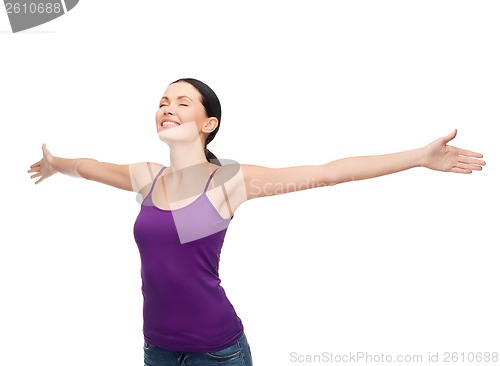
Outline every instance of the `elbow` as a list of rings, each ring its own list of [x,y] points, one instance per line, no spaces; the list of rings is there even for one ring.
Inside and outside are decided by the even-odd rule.
[[[325,174],[324,177],[324,181],[327,186],[333,186],[339,184],[356,180],[356,178],[352,175],[346,174],[346,169],[343,169],[342,165],[336,161],[332,161],[334,162],[327,163],[324,170]]]
[[[323,171],[324,171],[323,181],[326,186],[333,186],[343,182],[342,181],[338,173],[337,167],[336,167],[334,162],[330,162],[330,163],[325,164]]]
[[[93,159],[81,159],[83,160],[79,162],[75,165],[73,173],[74,173],[74,176],[86,179],[87,180],[92,180],[95,174],[91,174],[95,168],[92,163],[97,163],[97,161]]]

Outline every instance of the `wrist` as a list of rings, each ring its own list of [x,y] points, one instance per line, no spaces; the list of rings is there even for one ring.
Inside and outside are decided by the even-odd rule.
[[[428,160],[429,162],[428,153],[426,147],[422,147],[415,150],[415,155],[416,167],[421,167],[428,168]]]
[[[80,176],[77,171],[77,167],[79,159],[70,159],[59,157],[50,156],[52,157],[49,160],[49,167],[54,173],[56,172],[73,177],[78,177]]]
[[[52,156],[48,158],[47,157],[47,162],[49,169],[50,172],[56,173],[60,173],[63,169],[64,166],[63,161],[64,159],[58,157]]]

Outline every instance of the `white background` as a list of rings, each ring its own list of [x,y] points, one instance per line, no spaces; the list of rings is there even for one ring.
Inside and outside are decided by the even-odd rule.
[[[131,229],[139,209],[133,193],[57,174],[36,187],[25,171],[40,158],[44,141],[55,156],[86,157],[118,163],[153,161],[168,165],[168,148],[156,135],[153,116],[167,84],[183,76],[203,80],[215,90],[224,106],[220,132],[209,147],[220,158],[273,167],[325,163],[342,157],[393,152],[420,147],[458,128],[454,145],[483,153],[488,164],[482,172],[466,175],[440,173],[420,168],[371,180],[265,198],[241,205],[227,233],[220,269],[222,284],[244,324],[256,366],[295,364],[289,354],[368,352],[372,355],[422,354],[452,352],[500,352],[498,194],[499,178],[497,138],[500,92],[500,5],[495,1],[108,1],[82,0],[73,10],[58,19],[25,32],[12,34],[6,13],[0,14],[0,90],[2,221],[0,263],[1,308],[0,319],[0,364],[101,365],[142,365],[142,296],[140,290],[140,260]]]

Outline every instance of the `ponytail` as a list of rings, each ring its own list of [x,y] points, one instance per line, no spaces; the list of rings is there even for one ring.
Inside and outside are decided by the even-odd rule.
[[[210,151],[205,147],[205,154],[207,161],[213,164],[215,164],[221,166],[221,164],[217,157]]]

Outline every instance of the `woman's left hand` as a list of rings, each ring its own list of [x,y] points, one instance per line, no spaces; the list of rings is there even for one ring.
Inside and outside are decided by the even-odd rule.
[[[457,136],[457,132],[456,128],[452,133],[447,136],[438,139],[424,147],[425,155],[424,166],[430,169],[446,172],[452,172],[456,173],[469,174],[473,171],[480,171],[485,164],[482,154],[446,145]]]

